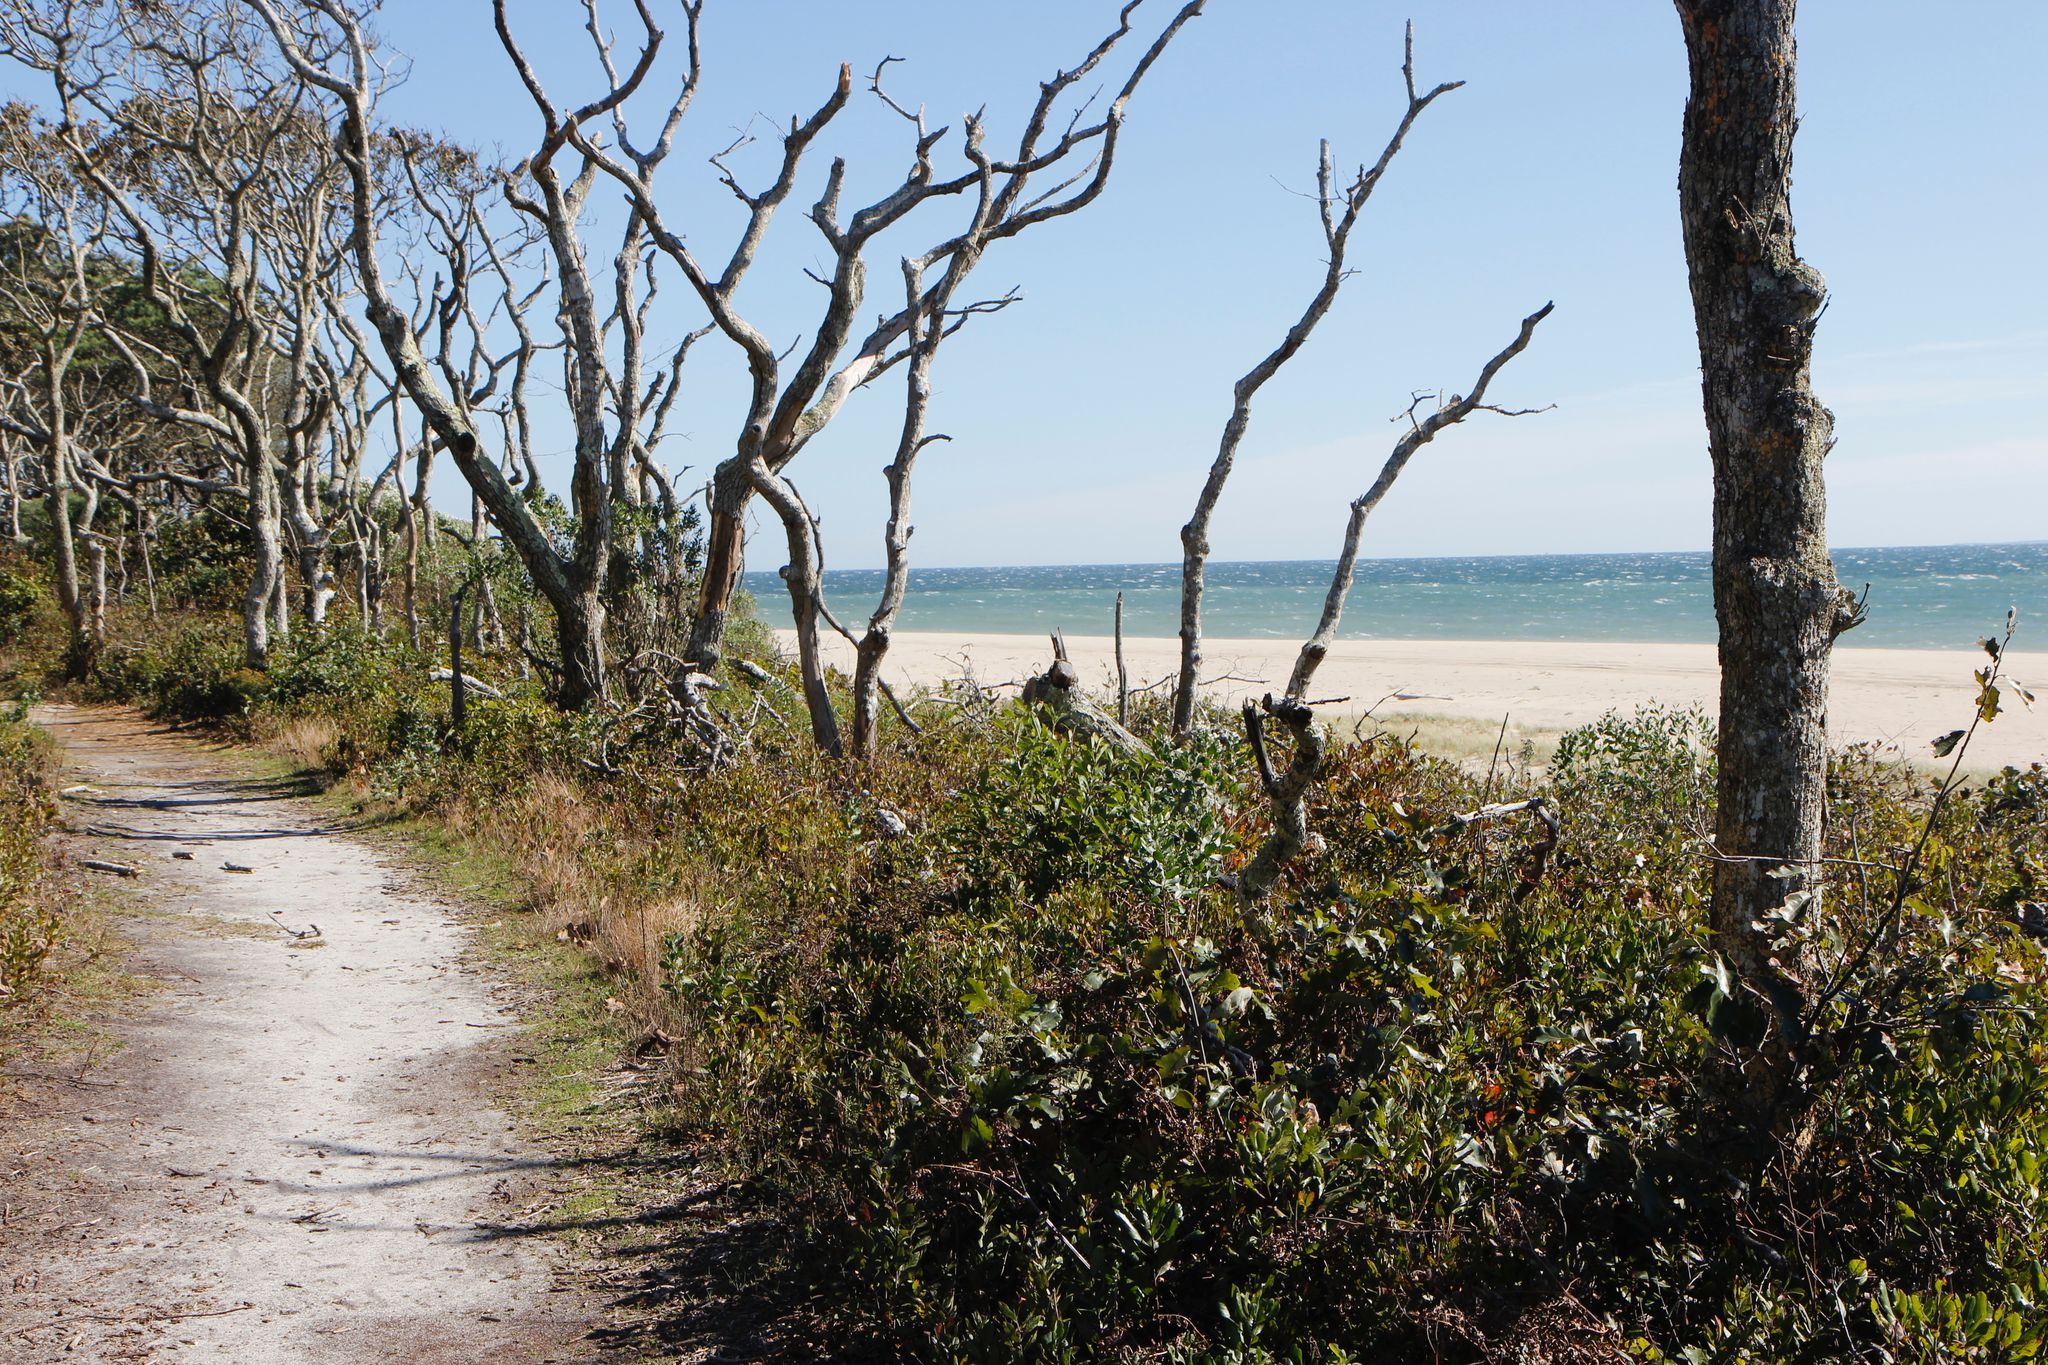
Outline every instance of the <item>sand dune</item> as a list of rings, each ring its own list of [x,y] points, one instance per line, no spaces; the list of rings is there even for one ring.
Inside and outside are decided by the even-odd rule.
[[[1414,725],[1425,739],[1460,749],[1491,745],[1505,715],[1512,735],[1536,739],[1647,702],[1715,708],[1719,674],[1713,645],[1446,641],[1342,641],[1335,645],[1317,676],[1316,695],[1348,700],[1325,708],[1329,715],[1371,714],[1390,727]],[[1836,743],[1873,741],[1895,747],[1902,756],[1925,759],[1930,738],[1968,724],[1976,692],[1971,673],[1987,661],[1981,652],[1842,648],[1836,651],[1830,725]],[[986,684],[1020,679],[1043,669],[1050,657],[1049,641],[1040,636],[909,632],[897,634],[884,671],[893,683],[934,684],[967,672]],[[2048,654],[2013,652],[2009,670],[2042,696],[2028,711],[2008,692],[2009,709],[1973,739],[1969,767],[1979,769],[2048,760]],[[1215,638],[1205,643],[1207,693],[1225,702],[1279,688],[1286,679],[1299,642]],[[1176,639],[1127,639],[1126,654],[1133,687],[1166,678],[1178,668]],[[1113,641],[1106,637],[1069,636],[1069,650],[1085,681],[1114,690]],[[837,667],[852,669],[852,649],[835,639],[830,656]]]

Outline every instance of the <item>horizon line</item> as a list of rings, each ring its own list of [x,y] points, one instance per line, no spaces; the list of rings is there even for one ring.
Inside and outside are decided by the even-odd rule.
[[[1495,560],[1537,558],[1594,558],[1632,556],[1688,556],[1711,555],[1711,548],[1691,549],[1527,552],[1490,554],[1394,555],[1359,555],[1360,562],[1439,562],[1459,560]],[[1135,561],[1089,561],[987,564],[911,564],[910,572],[1049,568],[1118,569],[1177,567],[1177,560],[1143,560]],[[1830,554],[1864,551],[2018,548],[2048,546],[2048,537],[2022,540],[1830,546]],[[1308,558],[1209,559],[1209,565],[1334,564],[1335,556]],[[825,573],[884,573],[884,565],[824,569]],[[745,573],[778,576],[777,569],[747,569]]]

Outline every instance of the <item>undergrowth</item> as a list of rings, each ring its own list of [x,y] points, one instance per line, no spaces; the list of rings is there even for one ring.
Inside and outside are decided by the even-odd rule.
[[[35,1002],[46,961],[57,942],[62,921],[61,900],[46,873],[42,838],[55,815],[50,779],[53,769],[47,739],[27,723],[24,703],[0,703],[0,1011],[24,1008]]]
[[[669,1052],[680,1121],[709,1140],[781,1232],[768,1249],[850,1354],[957,1361],[1745,1360],[2026,1361],[2048,1336],[2047,1023],[2042,1014],[2048,772],[2010,770],[1946,803],[1902,898],[1896,872],[1930,816],[1926,779],[1852,752],[1833,771],[1826,912],[1805,923],[1816,961],[1857,971],[1830,984],[1799,1102],[1760,1123],[1743,1079],[1755,1018],[1704,931],[1714,766],[1711,726],[1697,713],[1645,710],[1566,734],[1548,771],[1472,774],[1383,735],[1337,749],[1312,819],[1320,838],[1255,922],[1218,883],[1264,834],[1255,776],[1220,716],[1197,743],[1128,756],[1067,740],[1016,708],[973,696],[926,710],[871,769],[842,769],[810,750],[785,678],[734,682],[720,705],[766,713],[737,766],[685,773],[663,731],[607,714],[562,718],[514,679],[451,734],[444,686],[405,648],[338,634],[288,646],[269,674],[238,677],[232,639],[201,626],[150,647],[107,650],[97,687],[297,746],[373,798],[429,815],[503,852],[566,938],[589,945],[642,1044]],[[1563,815],[1564,839],[1540,865],[1537,829],[1450,819],[1502,795],[1543,795]]]

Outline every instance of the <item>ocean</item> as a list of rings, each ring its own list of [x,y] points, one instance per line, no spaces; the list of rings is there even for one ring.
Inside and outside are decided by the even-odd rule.
[[[1711,642],[1715,637],[1708,553],[1682,552],[1363,560],[1339,634],[1348,639],[1556,640],[1618,642]],[[1845,647],[1966,648],[2002,628],[2009,606],[2020,610],[2019,649],[2048,649],[2048,540],[2012,544],[1836,549],[1839,578],[1859,593],[1869,584],[1869,619],[1839,642]],[[1127,635],[1165,637],[1178,632],[1179,564],[913,569],[898,629],[931,632],[1105,635],[1111,632],[1115,595],[1125,593]],[[1333,566],[1330,561],[1214,562],[1209,568],[1203,625],[1212,638],[1302,638],[1314,628]],[[857,631],[872,611],[883,579],[880,570],[829,570],[825,577],[825,599],[840,619]],[[770,624],[788,624],[787,595],[774,572],[747,574],[747,585]]]

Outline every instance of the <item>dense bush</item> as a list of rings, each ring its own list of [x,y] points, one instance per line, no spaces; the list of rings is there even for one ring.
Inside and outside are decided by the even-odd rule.
[[[1061,740],[1026,720],[1000,724],[973,758],[927,736],[927,761],[956,765],[961,781],[907,841],[864,839],[854,819],[831,844],[838,870],[791,895],[750,893],[781,831],[810,826],[773,797],[756,806],[756,860],[705,868],[728,910],[671,942],[667,969],[689,1028],[690,1094],[840,1286],[844,1316],[880,1353],[960,1360],[1173,1359],[2028,1359],[2048,1326],[2047,1212],[2038,1153],[2048,1138],[2041,949],[2013,923],[2048,854],[2037,774],[2011,774],[1950,807],[1932,841],[1950,910],[1913,902],[1882,958],[1828,1005],[1809,1104],[1759,1125],[1741,1094],[1742,1013],[1700,927],[1712,754],[1698,716],[1648,712],[1568,736],[1553,781],[1569,833],[1541,888],[1521,898],[1523,831],[1447,832],[1446,814],[1479,801],[1478,781],[1383,738],[1342,753],[1317,820],[1330,846],[1304,862],[1271,931],[1261,937],[1197,871],[1250,825],[1223,752],[1131,759]],[[1893,771],[1850,759],[1835,790],[1873,858],[1925,815],[1925,793]],[[1847,885],[1831,961],[1872,922],[1885,874],[1864,868],[1864,901]]]
[[[4,558],[0,558],[0,646],[13,645],[24,635],[36,614],[46,594],[25,569],[11,564]]]
[[[26,724],[24,707],[13,705],[0,709],[0,1008],[18,1007],[31,1001],[44,963],[56,941],[59,925],[56,903],[44,883],[41,836],[53,817],[47,746],[38,733]]]

